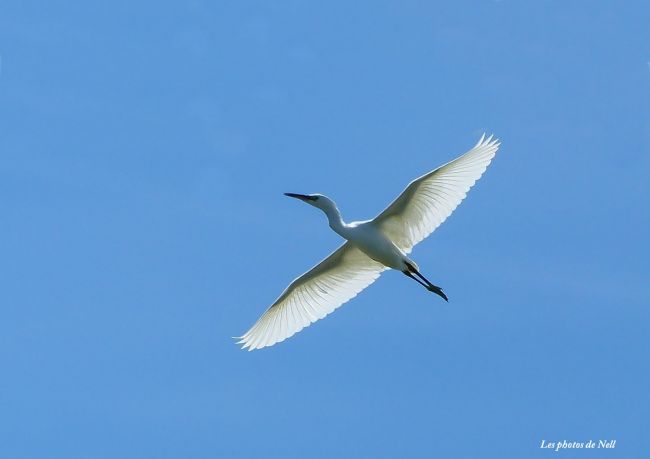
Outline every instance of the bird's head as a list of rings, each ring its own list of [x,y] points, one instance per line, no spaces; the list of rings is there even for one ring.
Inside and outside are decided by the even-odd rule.
[[[321,194],[313,194],[307,195],[292,193],[283,193],[287,196],[298,199],[304,202],[322,210],[327,213],[328,210],[336,209],[336,205],[333,200]]]

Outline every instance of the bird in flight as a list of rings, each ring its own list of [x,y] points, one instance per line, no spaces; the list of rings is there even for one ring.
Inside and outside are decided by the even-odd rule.
[[[327,217],[331,228],[347,241],[318,264],[292,282],[279,297],[244,335],[238,338],[242,348],[250,351],[273,345],[290,337],[312,323],[324,317],[352,298],[376,280],[385,269],[397,269],[446,301],[447,297],[441,288],[433,284],[420,273],[418,265],[408,256],[415,245],[432,233],[454,210],[466,196],[469,190],[485,171],[498,150],[500,143],[498,139],[483,135],[473,148],[458,158],[412,181],[400,195],[382,212],[374,220],[345,223],[334,201],[321,194],[306,195],[291,193],[284,194],[302,201],[323,211]]]

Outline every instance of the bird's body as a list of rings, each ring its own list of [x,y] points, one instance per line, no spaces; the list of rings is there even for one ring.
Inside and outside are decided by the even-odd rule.
[[[370,258],[380,263],[389,268],[404,271],[409,263],[417,268],[417,265],[385,235],[373,220],[354,222],[348,224],[344,224],[342,230],[336,232],[359,249]]]
[[[419,272],[418,265],[408,257],[413,247],[437,228],[453,211],[464,198],[471,187],[486,169],[499,147],[499,141],[483,136],[475,147],[460,157],[428,173],[410,183],[400,196],[375,218],[367,221],[345,223],[338,208],[332,199],[320,194],[306,195],[290,193],[285,194],[303,201],[323,211],[327,217],[331,228],[347,241],[319,264],[292,282],[280,296],[241,339],[239,343],[250,350],[270,346],[289,337],[315,321],[322,318],[353,297],[377,279],[384,270],[391,268],[400,271],[447,301],[447,297],[440,287],[435,286]]]

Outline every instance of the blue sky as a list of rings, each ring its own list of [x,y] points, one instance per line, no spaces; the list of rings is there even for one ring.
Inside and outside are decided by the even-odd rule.
[[[540,441],[617,439],[616,450],[586,453],[600,457],[640,457],[648,454],[650,408],[648,259],[650,147],[650,12],[647,2],[476,1],[472,2],[97,2],[4,0],[0,6],[0,230],[2,301],[0,328],[0,456],[9,458],[420,457],[548,457],[556,453],[539,450]],[[253,353],[241,352],[229,337],[243,333],[294,277],[311,267],[340,243],[319,212],[281,194],[322,192],[336,199],[347,221],[373,217],[413,178],[466,151],[484,130],[495,133],[504,142],[492,166],[451,218],[412,253],[424,273],[451,297],[448,305],[399,273],[389,272],[349,304],[280,345]]]

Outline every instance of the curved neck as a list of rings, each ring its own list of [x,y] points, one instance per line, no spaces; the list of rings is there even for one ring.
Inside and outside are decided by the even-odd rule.
[[[328,219],[330,228],[331,228],[340,235],[344,237],[342,233],[346,225],[341,216],[339,209],[335,206],[331,208],[322,209],[326,215]]]

